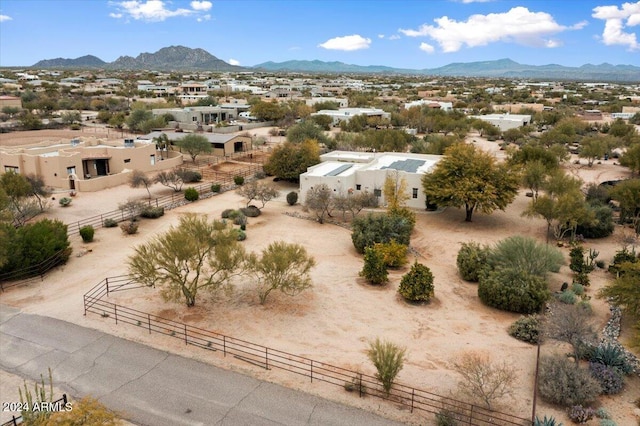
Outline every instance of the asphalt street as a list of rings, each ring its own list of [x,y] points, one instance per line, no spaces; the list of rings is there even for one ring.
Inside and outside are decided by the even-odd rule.
[[[400,424],[365,411],[344,405],[166,352],[67,322],[47,317],[22,313],[17,309],[0,304],[0,369],[37,381],[51,367],[56,386],[66,390],[74,397],[92,396],[133,423],[152,426],[205,425],[388,425]]]

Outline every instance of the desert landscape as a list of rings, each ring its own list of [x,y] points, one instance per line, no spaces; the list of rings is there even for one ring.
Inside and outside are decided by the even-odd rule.
[[[365,353],[369,342],[379,337],[407,347],[407,360],[396,381],[406,385],[447,396],[455,393],[458,377],[451,364],[467,350],[485,353],[495,360],[506,360],[517,368],[518,378],[513,397],[505,399],[499,410],[522,417],[530,417],[533,399],[536,347],[509,337],[507,327],[520,316],[484,306],[478,298],[476,285],[460,279],[455,262],[461,243],[472,241],[490,245],[511,235],[530,236],[544,242],[546,226],[544,220],[521,217],[529,200],[523,189],[507,209],[488,215],[475,213],[473,222],[464,222],[464,211],[451,208],[435,212],[417,211],[417,223],[411,238],[412,253],[406,266],[390,272],[390,282],[384,287],[371,286],[358,276],[364,262],[351,243],[351,233],[344,225],[311,221],[300,205],[288,206],[284,196],[298,187],[292,183],[276,182],[280,196],[266,205],[259,217],[249,219],[244,247],[256,253],[272,242],[282,240],[303,245],[318,263],[312,271],[313,288],[292,298],[276,292],[261,306],[252,280],[238,279],[230,292],[213,295],[201,294],[195,307],[188,308],[181,302],[163,302],[157,289],[146,288],[110,294],[109,301],[202,328],[370,375],[375,371]],[[183,214],[194,213],[218,220],[224,209],[244,207],[245,201],[232,190],[166,212],[162,218],[141,220],[138,234],[124,236],[119,228],[97,228],[94,242],[85,244],[77,234],[71,237],[73,252],[67,264],[50,272],[42,281],[11,288],[0,295],[0,303],[18,307],[25,312],[53,317],[106,332],[365,409],[410,424],[432,424],[432,414],[413,413],[392,403],[373,398],[360,398],[340,388],[314,382],[277,370],[267,370],[215,353],[185,345],[178,340],[145,332],[95,315],[83,316],[82,295],[105,277],[127,274],[127,260],[135,247],[176,225]],[[45,216],[69,223],[115,209],[126,199],[146,199],[146,189],[123,186],[94,193],[78,193],[70,207],[62,208],[55,201]],[[435,297],[428,305],[410,305],[396,293],[401,276],[407,272],[414,260],[429,267],[434,275]],[[628,378],[622,394],[598,398],[619,425],[637,424],[640,414],[632,403],[640,397],[640,378]],[[628,177],[628,172],[610,160],[591,166],[576,164],[573,157],[565,167],[587,184]],[[589,291],[599,330],[609,319],[609,306],[595,295],[610,277],[603,269],[593,271]],[[599,259],[609,262],[630,230],[618,225],[612,237],[586,241],[585,247],[600,251]],[[568,260],[568,248],[561,248],[568,262],[549,280],[551,291],[558,291],[563,282],[572,280]],[[569,423],[565,411],[538,399],[536,412]],[[498,146],[475,135],[467,140],[500,157],[504,155]],[[555,342],[544,342],[542,354],[568,350]],[[156,184],[150,189],[153,197],[169,194],[171,190]],[[26,143],[2,134],[1,145]],[[16,382],[3,379],[2,394],[18,391],[6,388]],[[64,137],[55,133],[50,138]]]

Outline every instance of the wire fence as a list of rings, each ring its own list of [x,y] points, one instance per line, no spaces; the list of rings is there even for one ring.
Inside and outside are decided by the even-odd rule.
[[[57,409],[62,410],[66,410],[67,408],[68,399],[66,394],[63,394],[61,398],[57,400],[50,402],[46,402],[47,406],[46,410],[52,412]],[[23,416],[12,416],[12,419],[1,424],[0,426],[16,426],[24,423]],[[35,407],[29,407],[32,409]]]
[[[411,412],[417,411],[445,416],[461,424],[477,426],[493,425],[510,426],[531,426],[531,420],[509,414],[491,410],[437,394],[395,382],[389,393],[385,392],[378,380],[373,376],[271,348],[158,316],[104,300],[110,293],[143,287],[128,276],[106,277],[84,295],[84,314],[95,314],[114,320],[116,324],[122,323],[136,326],[150,333],[156,333],[182,340],[185,344],[220,353],[224,356],[232,356],[237,359],[267,370],[280,369],[308,378],[312,382],[317,381],[339,386],[362,397],[366,395],[383,399],[409,408]]]

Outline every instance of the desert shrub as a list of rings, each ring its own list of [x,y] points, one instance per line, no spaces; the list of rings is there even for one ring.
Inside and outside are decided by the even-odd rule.
[[[610,395],[621,393],[624,383],[624,378],[616,369],[596,362],[591,362],[589,365],[589,369],[593,377],[600,383],[603,394]]]
[[[298,199],[298,193],[294,191],[292,191],[287,194],[286,199],[287,203],[291,206],[295,205],[297,203]]]
[[[519,340],[532,344],[539,344],[542,340],[542,331],[541,333],[542,325],[538,315],[526,315],[528,316],[523,316],[510,325],[508,331],[509,335]]]
[[[187,169],[182,169],[178,172],[184,183],[196,183],[201,181],[202,180],[202,176],[199,172]]]
[[[616,274],[620,271],[620,265],[628,262],[633,263],[639,262],[640,260],[634,250],[628,250],[626,247],[621,250],[617,251],[613,259],[612,264],[609,265],[609,272]]]
[[[593,419],[595,414],[595,410],[589,407],[584,407],[581,405],[575,405],[570,408],[568,412],[568,417],[575,423],[580,424],[584,424]]]
[[[596,417],[600,419],[610,419],[611,417],[608,411],[603,407],[599,407],[596,412]]]
[[[416,216],[414,212],[410,209],[406,207],[400,207],[390,210],[388,213],[389,216],[396,216],[402,218],[406,220],[410,227],[410,233],[415,226],[416,220]]]
[[[94,237],[95,230],[94,229],[90,224],[79,229],[79,232],[82,239],[84,243],[92,242]]]
[[[352,241],[358,253],[363,253],[366,247],[372,246],[376,243],[386,243],[394,240],[398,243],[408,246],[410,242],[411,225],[402,216],[379,215],[369,214],[363,217],[356,217],[352,223]]]
[[[199,199],[199,195],[198,191],[195,188],[192,187],[188,188],[184,191],[184,196],[187,201],[191,201],[191,202],[195,201]]]
[[[489,250],[486,246],[482,247],[480,244],[473,242],[463,243],[458,253],[456,261],[459,273],[464,280],[478,283],[481,270],[486,267]]]
[[[376,285],[385,284],[388,280],[388,274],[384,258],[381,253],[376,250],[372,247],[366,247],[364,255],[364,264],[363,269],[358,274],[366,279],[371,283]]]
[[[224,219],[232,218],[230,217],[237,211],[233,209],[226,209],[221,213],[221,217]]]
[[[434,295],[433,275],[427,266],[420,264],[416,261],[409,272],[402,277],[398,290],[401,296],[407,300],[415,302],[422,301],[428,302]]]
[[[244,177],[240,176],[234,176],[234,178],[233,179],[235,184],[239,186],[243,185],[245,180]]]
[[[406,262],[408,247],[405,245],[397,243],[394,239],[387,243],[377,243],[373,245],[374,249],[378,251],[383,256],[384,260],[386,266],[390,268],[398,268],[404,265]]]
[[[552,417],[548,417],[545,415],[543,419],[540,419],[540,418],[536,416],[533,426],[563,426],[563,424],[559,422],[557,422],[555,418],[551,416]]]
[[[597,260],[596,262],[596,266],[600,269],[604,269],[605,267],[605,262],[602,260]]]
[[[581,284],[577,283],[573,283],[571,287],[571,291],[577,296],[582,296],[585,292],[584,286]]]
[[[242,241],[246,240],[247,235],[246,234],[245,230],[241,230],[243,229],[239,230],[238,229],[237,237],[237,241]]]
[[[539,312],[551,295],[546,281],[543,277],[531,274],[526,271],[511,267],[509,268],[498,268],[481,276],[478,286],[478,296],[483,303],[489,306],[508,311],[527,314]]]
[[[435,414],[436,420],[436,426],[457,426],[461,423],[458,422],[458,415],[454,412],[446,409],[442,409],[442,410]]]
[[[234,225],[246,226],[247,222],[247,220],[246,216],[242,213],[241,212],[233,218],[233,221]]]
[[[551,403],[568,407],[580,404],[585,404],[594,401],[601,392],[601,387],[597,380],[592,377],[589,371],[580,368],[564,356],[546,356],[541,358],[538,383],[538,389],[542,398]]]
[[[367,354],[377,371],[376,377],[382,384],[382,386],[388,396],[394,381],[397,375],[403,367],[406,349],[388,341],[382,341],[377,338],[374,342],[370,342]]]
[[[266,173],[264,171],[260,170],[261,171],[257,171],[254,175],[255,179],[264,179],[266,177]]]
[[[72,200],[73,199],[66,197],[62,197],[64,198],[60,198],[59,203],[62,207],[67,207],[71,204]]]
[[[615,228],[615,224],[613,218],[613,210],[607,205],[597,205],[595,206],[589,206],[589,210],[591,210],[595,217],[595,221],[591,223],[578,224],[576,230],[576,234],[581,235],[586,238],[591,238],[593,239],[606,237],[612,234]]]
[[[81,425],[88,426],[115,426],[123,424],[118,418],[116,414],[110,411],[100,402],[90,397],[86,397],[78,401],[73,401],[73,409],[68,411],[57,411],[52,413],[48,421],[41,423],[28,423],[31,424],[38,424],[50,426],[77,426]]]
[[[567,304],[574,305],[577,301],[577,297],[575,293],[571,290],[565,290],[557,295],[557,299],[561,302]]]
[[[599,423],[599,426],[618,426],[616,422],[614,420],[610,419],[601,419]]]
[[[141,217],[155,219],[160,217],[164,215],[164,207],[160,207],[146,206],[148,207],[143,208],[140,214]]]
[[[563,254],[556,248],[550,245],[538,242],[534,239],[529,237],[513,236],[500,241],[491,249],[488,260],[490,265],[494,268],[513,268],[525,272],[529,275],[544,277],[549,272],[558,272],[564,261]]]
[[[221,190],[221,185],[216,183],[211,185],[211,191],[214,193],[219,193]]]
[[[240,212],[247,217],[256,217],[260,216],[261,212],[261,211],[258,207],[251,205],[248,206],[240,209]]]
[[[613,368],[622,374],[631,374],[634,369],[633,365],[628,361],[624,350],[620,345],[611,343],[602,343],[596,347],[590,360],[593,362],[599,363]]]
[[[135,234],[137,233],[138,229],[138,223],[137,223],[133,221],[127,221],[120,224],[120,228],[124,234],[130,235]]]
[[[110,218],[108,218],[104,220],[103,224],[105,228],[110,228],[119,226],[118,225],[118,221],[114,219]]]

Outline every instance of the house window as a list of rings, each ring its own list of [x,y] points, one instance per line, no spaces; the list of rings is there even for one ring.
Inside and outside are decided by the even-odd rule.
[[[150,155],[150,163],[151,165],[155,165],[156,163],[156,159],[155,154],[151,154],[153,155]]]
[[[356,190],[361,190],[361,184],[356,184]]]
[[[131,159],[124,159],[124,163],[130,163],[131,161]]]
[[[70,166],[72,167],[67,167],[67,174],[70,175],[75,175],[76,173],[76,167],[74,166]]]
[[[373,194],[377,197],[381,197],[382,193],[381,189],[374,189]]]
[[[412,188],[412,197],[413,199],[417,199],[418,197],[418,188]]]
[[[19,172],[19,168],[15,166],[7,166],[5,165],[4,169],[6,173],[11,172],[18,174]]]

